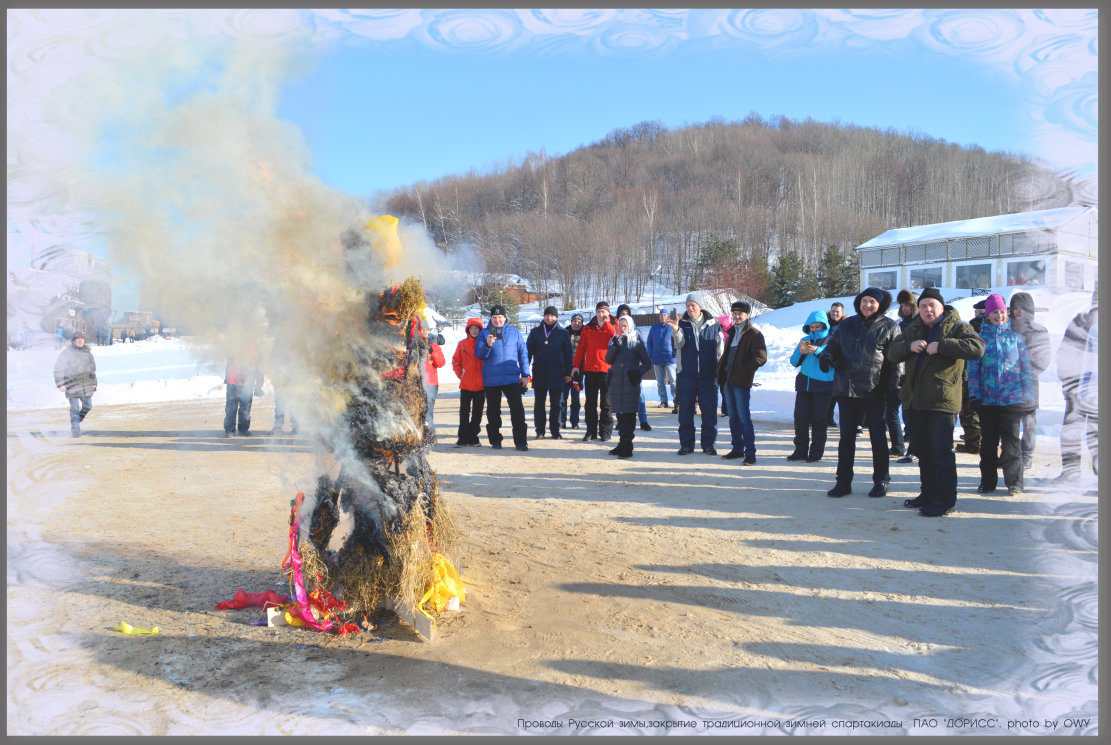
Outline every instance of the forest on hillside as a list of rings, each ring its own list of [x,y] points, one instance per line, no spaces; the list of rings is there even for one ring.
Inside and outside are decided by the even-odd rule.
[[[960,146],[922,134],[782,118],[766,120],[754,114],[739,122],[713,121],[671,129],[650,121],[615,130],[601,140],[559,157],[530,153],[524,160],[486,172],[447,176],[380,195],[379,203],[394,216],[421,222],[447,255],[464,247],[476,251],[489,275],[511,272],[529,279],[541,293],[560,291],[568,308],[590,303],[596,298],[636,298],[650,279],[680,292],[706,286],[733,289],[776,307],[796,301],[857,291],[855,246],[891,228],[1069,205],[1074,186],[1026,156]]]

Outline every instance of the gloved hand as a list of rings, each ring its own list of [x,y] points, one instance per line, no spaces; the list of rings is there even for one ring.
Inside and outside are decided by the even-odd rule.
[[[628,370],[627,373],[627,377],[631,384],[636,385],[640,385],[642,379],[642,375],[636,370]]]
[[[819,356],[818,361],[819,367],[822,372],[829,372],[831,366],[829,357],[822,355],[824,356]]]

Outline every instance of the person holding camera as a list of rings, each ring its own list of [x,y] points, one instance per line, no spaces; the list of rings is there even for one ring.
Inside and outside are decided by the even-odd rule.
[[[565,383],[560,401],[560,426],[565,429],[568,425],[568,409],[570,403],[570,429],[578,429],[581,404],[580,394],[581,388],[581,381],[578,374]],[[583,327],[583,316],[576,312],[572,317],[571,322],[565,329],[570,339],[572,360],[574,357],[580,340]]]
[[[795,433],[793,451],[786,460],[796,461],[817,462],[823,458],[828,434],[826,418],[833,392],[834,371],[821,371],[818,359],[824,350],[829,338],[828,320],[825,311],[815,310],[809,315],[803,328],[806,333],[791,356],[791,365],[800,369],[795,381],[796,394],[793,415]]]
[[[554,306],[549,306],[545,309],[542,323],[530,332],[526,343],[533,374],[534,402],[534,423],[537,440],[545,437],[545,416],[548,420],[548,430],[553,439],[562,439],[560,432],[560,400],[564,385],[571,382],[570,370],[572,361],[571,338],[558,323],[558,309]]]
[[[527,451],[527,425],[523,407],[522,394],[527,391],[530,371],[527,346],[522,333],[515,327],[507,324],[507,318],[504,306],[494,305],[491,309],[490,324],[480,332],[475,344],[475,356],[483,362],[482,372],[487,408],[487,435],[492,448],[501,450],[501,401],[503,394],[509,406],[514,444],[518,451]]]
[[[641,342],[632,316],[619,316],[618,321],[618,332],[609,342],[604,359],[609,366],[607,374],[610,403],[617,416],[619,444],[608,452],[621,458],[632,457],[637,417],[641,399],[641,383],[643,376],[651,369],[652,364],[645,345]]]

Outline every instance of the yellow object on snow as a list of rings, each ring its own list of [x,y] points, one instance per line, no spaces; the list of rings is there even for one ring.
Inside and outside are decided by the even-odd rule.
[[[460,603],[464,602],[466,590],[461,579],[453,566],[445,557],[438,553],[433,555],[433,578],[432,585],[418,603],[418,609],[427,617],[434,620],[433,615],[425,609],[425,604],[429,603],[433,611],[438,614],[448,607],[452,598],[457,598]]]
[[[126,634],[140,635],[141,634],[156,634],[160,632],[157,626],[149,629],[134,627],[125,622],[121,622],[118,627],[111,629]]]

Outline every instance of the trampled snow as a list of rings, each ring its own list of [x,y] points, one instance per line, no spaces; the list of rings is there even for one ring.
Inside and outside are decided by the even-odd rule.
[[[93,405],[106,405],[224,397],[223,361],[212,361],[204,343],[192,338],[170,339],[153,338],[139,342],[90,347],[96,360],[99,385]],[[794,348],[803,335],[802,325],[812,310],[828,310],[833,300],[840,300],[851,315],[853,297],[809,301],[761,314],[752,320],[765,336],[769,360],[757,373],[751,399],[752,414],[755,420],[786,424],[791,422],[794,402],[794,382],[797,371],[788,361]],[[67,408],[66,400],[53,384],[52,369],[59,352],[52,348],[9,350],[7,357],[7,405],[10,410]],[[1075,314],[1089,310],[1092,295],[1087,292],[1060,293],[1040,288],[1020,288],[1031,293],[1039,309],[1035,321],[1048,329],[1054,356],[1065,329]],[[1057,436],[1064,404],[1054,365],[1041,375],[1041,406],[1038,421],[1038,434]],[[442,396],[455,395],[451,358],[464,329],[440,325],[447,364],[440,372]],[[963,298],[952,304],[963,319],[971,319],[973,298]],[[643,385],[646,402],[658,402],[656,381],[646,381]],[[1019,288],[999,288],[1007,299]],[[894,318],[895,307],[888,312]]]

